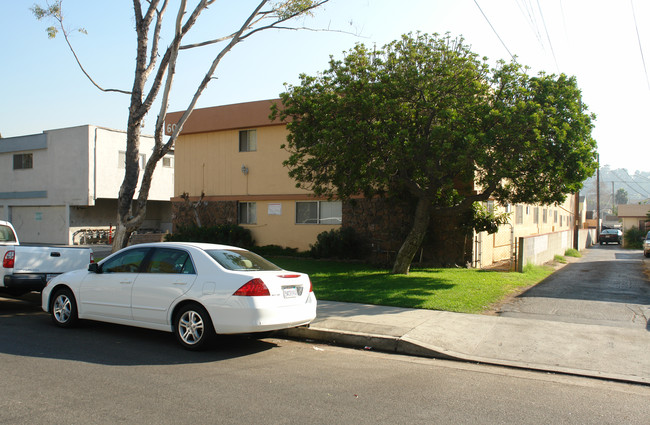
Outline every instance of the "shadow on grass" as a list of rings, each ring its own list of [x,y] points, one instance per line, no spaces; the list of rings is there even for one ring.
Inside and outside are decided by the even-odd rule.
[[[356,303],[375,304],[414,308],[423,307],[425,300],[434,296],[441,291],[446,291],[455,287],[456,285],[444,279],[398,275],[393,275],[386,272],[379,272],[371,274],[361,274],[357,276],[348,274],[331,274],[312,277],[315,293],[318,299]]]

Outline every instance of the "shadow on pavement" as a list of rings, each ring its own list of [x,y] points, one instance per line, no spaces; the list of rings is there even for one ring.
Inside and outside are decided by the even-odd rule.
[[[272,339],[259,340],[247,335],[227,336],[220,336],[215,347],[202,352],[191,352],[182,348],[171,333],[91,321],[82,321],[78,327],[71,329],[63,329],[55,326],[48,315],[42,311],[39,304],[34,302],[33,296],[25,300],[0,298],[0,353],[13,355],[76,361],[117,366],[193,364],[220,361],[257,354],[277,346]]]

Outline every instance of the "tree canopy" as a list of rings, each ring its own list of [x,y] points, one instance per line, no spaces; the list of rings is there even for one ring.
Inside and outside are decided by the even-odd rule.
[[[531,77],[519,63],[501,61],[492,68],[466,45],[462,38],[417,33],[407,35],[381,48],[369,48],[359,43],[340,60],[331,58],[328,69],[315,76],[301,75],[299,85],[289,85],[281,96],[282,106],[274,109],[272,117],[288,120],[289,133],[285,147],[291,154],[285,164],[298,185],[319,194],[344,199],[360,194],[367,196],[407,194],[417,200],[412,229],[402,245],[393,268],[393,273],[408,273],[413,256],[422,243],[432,212],[468,211],[475,202],[492,198],[502,203],[532,203],[547,204],[564,201],[567,193],[578,191],[583,181],[594,172],[596,165],[595,142],[591,136],[593,115],[588,112],[574,77],[541,74]]]

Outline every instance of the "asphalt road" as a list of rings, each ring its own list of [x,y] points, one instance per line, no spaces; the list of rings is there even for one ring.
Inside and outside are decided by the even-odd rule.
[[[32,303],[0,298],[0,374],[3,388],[0,400],[0,424],[43,424],[48,423],[87,424],[335,424],[435,424],[501,424],[506,423],[529,424],[647,424],[650,413],[650,387],[495,367],[387,354],[272,338],[257,340],[244,337],[224,338],[220,348],[200,353],[188,352],[179,347],[171,334],[87,321],[75,329],[56,328],[40,309],[36,297]]]
[[[625,250],[616,245],[597,245],[583,252],[583,257],[565,266],[538,285],[533,287],[500,308],[500,314],[508,317],[529,318],[577,323],[594,324],[622,327],[642,327],[650,330],[650,281],[644,273],[643,254],[641,250]]]

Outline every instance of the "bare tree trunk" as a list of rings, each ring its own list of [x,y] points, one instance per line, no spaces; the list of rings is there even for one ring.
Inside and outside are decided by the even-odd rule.
[[[113,238],[112,253],[124,247],[128,244],[129,239],[132,232],[127,232],[126,226],[122,225],[123,226],[117,225],[115,231]]]
[[[396,274],[409,274],[410,266],[414,257],[421,245],[427,231],[430,219],[431,202],[424,197],[420,197],[417,204],[413,226],[399,250],[391,273]]]

